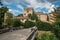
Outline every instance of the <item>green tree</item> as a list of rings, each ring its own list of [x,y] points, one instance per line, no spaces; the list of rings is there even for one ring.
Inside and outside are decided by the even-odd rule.
[[[37,15],[33,13],[34,14],[29,14],[28,16],[31,20],[35,20],[38,21],[38,19]]]
[[[60,39],[60,20],[58,23],[58,21],[54,23],[53,26],[53,32],[55,33],[56,37]]]
[[[40,21],[38,21],[37,20],[36,25],[38,29],[39,30],[50,31],[52,29],[52,25],[48,23]]]
[[[19,14],[18,16],[23,16],[23,14]]]
[[[14,19],[13,26],[14,27],[18,27],[23,25],[23,23],[18,19]]]
[[[26,22],[25,20],[24,26],[25,28],[29,28],[35,26],[35,23],[27,20]]]
[[[8,26],[12,26],[13,22],[13,14],[9,12],[6,13],[7,18],[5,22]]]
[[[4,22],[4,16],[5,14],[8,10],[8,8],[6,7],[0,7],[0,27],[2,27]]]

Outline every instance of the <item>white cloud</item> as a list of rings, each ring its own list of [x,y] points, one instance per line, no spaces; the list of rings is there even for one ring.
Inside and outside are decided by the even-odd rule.
[[[5,4],[9,5],[12,4],[12,0],[2,0],[2,3]]]
[[[23,13],[21,11],[12,9],[9,9],[9,13],[10,12],[14,15],[16,16],[17,15],[20,13]]]
[[[48,11],[48,13],[52,13],[51,12],[55,10],[53,8],[56,6],[52,5]]]
[[[54,10],[52,9],[55,7],[52,3],[47,0],[43,0],[45,1],[43,3],[42,0],[39,1],[41,2],[36,2],[39,0],[4,0],[3,3],[8,4],[8,5],[12,3],[13,5],[15,3],[19,5],[16,6],[21,9],[22,9],[24,8],[20,5],[19,4],[20,2],[23,2],[27,4],[31,4],[27,6],[29,7],[33,7],[35,9],[39,7],[42,9],[43,8],[44,8],[48,9],[48,13]]]
[[[35,9],[39,7],[42,9],[43,8],[49,9],[48,10],[48,12],[53,11],[53,9],[55,6],[51,3],[45,0],[45,2],[38,2],[35,0],[31,0],[27,1],[32,5],[29,5],[29,6],[34,8]]]
[[[27,4],[29,3],[25,0],[2,0],[3,5],[4,4],[9,4],[7,5],[12,4],[20,4],[18,3],[23,2]]]
[[[17,5],[18,8],[22,9],[24,8],[20,5]]]
[[[44,11],[43,11],[43,13],[48,13]]]
[[[16,12],[20,13],[20,11],[19,10],[9,9],[10,12]]]

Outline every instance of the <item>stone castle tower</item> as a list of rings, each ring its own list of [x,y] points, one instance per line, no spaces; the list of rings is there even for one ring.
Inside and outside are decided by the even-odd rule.
[[[33,8],[25,8],[24,10],[24,14],[22,15],[27,16],[29,15],[27,14],[33,14],[34,11]]]

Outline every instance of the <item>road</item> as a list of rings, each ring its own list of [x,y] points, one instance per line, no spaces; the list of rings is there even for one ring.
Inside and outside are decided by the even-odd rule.
[[[6,33],[0,34],[0,40],[25,40],[27,37],[31,32],[31,30],[29,29],[23,29],[19,30],[16,30],[12,32],[8,32]]]

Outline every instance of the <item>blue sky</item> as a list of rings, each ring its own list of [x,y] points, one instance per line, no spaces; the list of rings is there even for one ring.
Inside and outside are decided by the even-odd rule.
[[[1,0],[2,3],[9,8],[9,11],[13,13],[15,16],[19,14],[22,14],[24,9],[24,8],[33,7],[35,12],[39,12],[50,13],[51,11],[55,11],[54,10],[53,8],[58,7],[60,4],[60,0]]]

